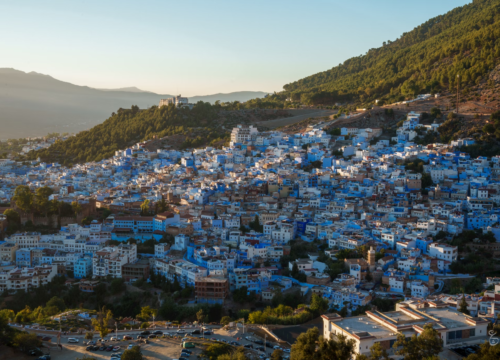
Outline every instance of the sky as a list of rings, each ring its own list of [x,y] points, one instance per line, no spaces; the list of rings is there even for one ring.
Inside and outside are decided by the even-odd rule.
[[[134,86],[161,94],[204,95],[237,91],[282,91],[283,85],[313,74],[327,70],[351,57],[366,53],[368,49],[382,46],[383,41],[394,40],[429,19],[470,2],[462,0],[422,0],[415,2],[396,0],[308,0],[196,1],[144,0],[136,1],[92,0],[80,1],[0,0],[0,37],[2,41],[0,53],[0,68],[12,68],[46,74],[63,81],[98,88],[117,88]]]

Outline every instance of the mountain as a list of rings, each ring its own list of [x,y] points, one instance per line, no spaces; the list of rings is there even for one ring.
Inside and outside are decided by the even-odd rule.
[[[136,87],[123,87],[125,88],[109,89],[98,89],[96,90],[109,91],[122,91],[126,92],[143,93],[151,93],[153,92],[143,90]]]
[[[312,75],[284,86],[284,92],[277,95],[281,99],[290,96],[295,100],[311,104],[331,104],[337,102],[351,102],[368,104],[377,99],[387,102],[399,101],[421,93],[454,90],[457,84],[457,75],[460,75],[461,89],[467,92],[471,87],[487,80],[487,75],[499,63],[500,51],[500,0],[474,0],[471,4],[456,8],[445,14],[431,19],[395,40],[384,42],[382,47],[369,49],[365,55],[351,58],[329,70]],[[274,94],[269,100],[278,97]]]
[[[8,68],[0,68],[0,139],[14,138],[34,136],[42,136],[52,132],[76,132],[88,129],[100,123],[118,108],[131,108],[132,104],[142,108],[147,108],[153,105],[158,105],[160,99],[171,97],[173,95],[159,94],[143,91],[136,88],[115,89],[105,90],[76,85],[58,80],[50,76],[32,72],[28,73]],[[245,101],[251,98],[266,96],[266,92],[240,92],[235,93],[200,96],[189,98],[189,102],[200,101],[214,102],[218,99],[222,102],[231,101]]]
[[[39,157],[46,162],[58,162],[64,165],[101,160],[113,156],[115,151],[124,149],[142,140],[149,140],[155,137],[162,138],[175,135],[183,135],[181,147],[185,148],[209,144],[214,145],[218,143],[227,141],[228,134],[222,127],[218,116],[221,106],[204,103],[196,103],[192,109],[184,108],[177,108],[173,105],[159,107],[151,107],[141,111],[136,105],[128,109],[120,109],[113,113],[108,119],[86,131],[82,131],[66,140],[56,142],[48,148],[36,151],[31,151],[26,158],[33,160]],[[163,146],[173,146],[172,139],[167,139]]]

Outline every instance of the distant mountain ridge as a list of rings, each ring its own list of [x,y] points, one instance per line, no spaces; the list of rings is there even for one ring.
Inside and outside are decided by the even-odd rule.
[[[86,86],[80,86],[58,80],[50,76],[34,72],[28,73],[10,68],[0,68],[0,139],[41,136],[51,132],[76,132],[88,129],[101,123],[120,107],[130,109],[132,105],[136,105],[140,108],[147,108],[153,105],[158,105],[160,99],[172,97],[172,95],[152,93],[133,87],[118,89],[96,89]],[[190,102],[204,101],[213,103],[217,100],[224,102],[237,100],[243,102],[258,97],[264,97],[267,92],[247,92],[243,91],[234,93],[189,97]]]

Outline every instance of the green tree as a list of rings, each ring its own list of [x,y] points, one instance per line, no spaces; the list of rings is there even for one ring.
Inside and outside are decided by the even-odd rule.
[[[408,340],[403,333],[397,333],[397,340],[393,346],[397,355],[404,356],[404,360],[418,360],[430,358],[440,353],[443,349],[443,342],[438,331],[433,328],[431,324],[426,324],[423,331],[418,337],[414,335]]]
[[[487,340],[480,347],[479,351],[478,351],[474,354],[470,354],[469,356],[464,359],[468,360],[493,360],[500,359],[500,346],[497,345],[499,344],[494,345],[490,344]]]
[[[370,355],[368,356],[361,354],[357,353],[356,360],[388,360],[390,359],[388,354],[386,350],[382,348],[380,342],[376,342],[371,346],[370,351]]]
[[[206,316],[203,310],[204,309],[200,309],[196,314],[196,316],[198,323],[202,324],[202,323],[206,322]]]
[[[324,339],[321,335],[319,338],[319,353],[322,360],[334,359],[343,360],[348,360],[352,359],[353,355],[355,354],[356,344],[355,340],[346,338],[348,337],[342,334],[337,334],[337,340],[331,339]]]
[[[275,349],[271,355],[271,360],[282,360],[283,358],[283,351],[279,349]]]
[[[483,131],[486,133],[491,134],[495,133],[496,129],[494,125],[490,123],[486,124],[483,128]]]
[[[31,334],[26,332],[22,332],[17,334],[16,334],[13,339],[13,344],[14,346],[19,348],[21,351],[26,352],[34,349],[41,346],[41,341],[37,336],[36,334]]]
[[[141,215],[149,215],[150,211],[150,200],[146,199],[145,199],[143,203],[142,203],[140,207],[141,209]]]
[[[46,307],[53,307],[51,306],[57,307],[58,310],[62,312],[63,311],[67,308],[66,307],[64,300],[55,296],[54,296],[47,302]]]
[[[432,177],[427,173],[423,173],[422,176],[421,181],[421,185],[424,189],[428,187],[433,185]]]
[[[158,212],[161,213],[166,211],[168,207],[168,206],[164,198],[162,197],[160,201],[158,201]]]
[[[112,280],[110,284],[110,290],[111,294],[115,295],[120,293],[126,290],[126,287],[124,279],[120,278],[116,278]]]
[[[373,278],[369,269],[368,269],[366,274],[365,276],[365,280],[368,282],[372,281]]]
[[[124,351],[122,357],[121,355],[121,360],[143,360],[144,358],[141,351],[140,346],[134,346],[130,349],[128,349]]]
[[[203,352],[203,356],[209,359],[210,360],[218,360],[219,356],[221,356],[226,355],[230,353],[232,349],[230,345],[222,343],[213,343],[207,347]]]
[[[221,318],[220,323],[222,325],[227,325],[232,321],[231,317],[227,316],[225,316]]]
[[[308,329],[306,333],[301,333],[297,338],[296,342],[292,346],[290,357],[291,360],[314,360],[318,359],[316,352],[316,348],[319,337],[319,333],[318,328],[314,327],[315,328]]]
[[[14,337],[16,332],[15,331],[12,327],[8,325],[9,321],[13,315],[9,313],[3,312],[2,311],[4,310],[0,311],[0,344],[6,344],[10,342],[13,338]]]
[[[312,294],[311,302],[310,306],[310,310],[319,315],[325,312],[328,308],[328,300],[316,294]]]
[[[431,117],[436,118],[440,118],[442,113],[440,109],[436,107],[432,107],[434,108],[431,108],[430,113]]]
[[[142,329],[146,329],[150,327],[150,326],[149,322],[143,322],[140,327]]]
[[[462,297],[460,302],[458,311],[459,311],[467,315],[470,315],[470,311],[468,310],[468,306],[465,295],[466,294],[462,293]]]
[[[141,308],[141,313],[140,311],[139,317],[144,320],[148,320],[153,318],[153,316],[157,317],[158,310],[150,307],[151,306],[146,306]]]
[[[6,216],[10,226],[11,222],[13,224],[19,224],[20,222],[20,217],[18,212],[13,209],[6,209],[3,214]]]
[[[87,340],[93,340],[94,336],[94,332],[90,331],[87,331],[84,338]]]
[[[47,215],[50,210],[49,196],[53,194],[53,189],[50,188],[46,186],[39,188],[36,190],[35,197],[36,207],[39,212],[44,214]]]
[[[75,216],[78,216],[82,211],[82,207],[78,201],[73,201],[71,204],[71,206]]]
[[[18,208],[27,213],[29,213],[33,210],[34,202],[34,196],[29,187],[24,185],[19,185],[15,190],[13,198]]]
[[[294,262],[292,266],[291,276],[294,278],[297,278],[299,274],[299,271],[298,266],[296,262]]]
[[[103,338],[107,335],[109,334],[109,330],[108,326],[109,322],[113,319],[113,315],[111,311],[111,310],[106,309],[104,305],[97,314],[97,317],[92,319],[92,324],[94,328],[97,332],[99,332],[101,338]]]

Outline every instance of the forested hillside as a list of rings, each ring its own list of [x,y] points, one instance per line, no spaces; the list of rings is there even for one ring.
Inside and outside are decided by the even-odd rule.
[[[339,101],[351,101],[365,103],[378,99],[388,102],[399,101],[423,92],[437,92],[455,88],[459,74],[462,87],[471,86],[487,79],[487,74],[499,63],[500,51],[500,0],[475,0],[470,4],[456,8],[446,14],[433,18],[409,32],[404,34],[397,40],[384,42],[382,47],[370,50],[364,55],[349,59],[331,69],[305,78],[284,86],[285,91],[277,96],[283,98],[288,95],[294,100],[300,100],[304,103],[315,104],[327,104]]]
[[[193,132],[193,128],[203,128],[204,136],[198,139],[188,139],[191,144],[194,140],[197,146],[208,144],[218,141],[227,136],[216,121],[217,115],[217,106],[213,106],[208,103],[199,102],[191,109],[177,108],[172,105],[159,108],[155,106],[145,110],[141,110],[135,105],[130,109],[120,109],[103,123],[66,140],[57,142],[48,148],[37,151],[31,151],[26,158],[34,160],[39,157],[44,161],[52,162],[57,161],[66,165],[82,162],[97,161],[113,156],[115,151],[125,148],[143,140],[152,139],[154,135],[161,137],[177,134],[184,134],[189,135]]]

